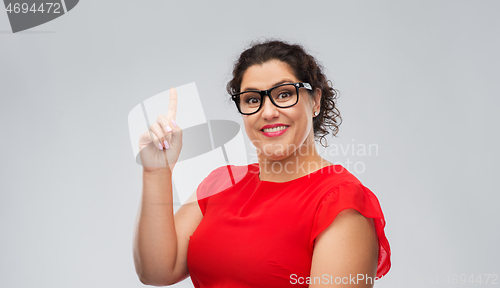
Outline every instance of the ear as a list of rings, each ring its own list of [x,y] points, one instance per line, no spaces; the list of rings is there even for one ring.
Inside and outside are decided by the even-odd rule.
[[[320,87],[315,89],[314,100],[314,108],[318,110],[320,109],[321,105],[321,99],[322,95]]]

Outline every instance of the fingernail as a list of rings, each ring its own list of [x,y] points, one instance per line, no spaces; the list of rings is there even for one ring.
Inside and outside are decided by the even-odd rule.
[[[163,148],[164,147],[160,144],[162,143],[158,143],[158,146],[161,151]]]
[[[172,128],[169,128],[171,127],[167,125],[166,128],[165,128],[167,132],[171,132],[172,130]]]
[[[164,141],[165,148],[168,149],[169,149],[169,145],[167,141]]]
[[[174,127],[177,127],[177,125],[174,119],[171,119],[171,122]]]

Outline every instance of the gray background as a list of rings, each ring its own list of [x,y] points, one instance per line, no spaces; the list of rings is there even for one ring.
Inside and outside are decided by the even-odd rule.
[[[366,170],[355,175],[378,196],[387,220],[386,232],[392,248],[392,267],[387,277],[378,282],[377,287],[453,286],[444,282],[446,276],[461,275],[500,274],[498,189],[495,183],[499,170],[498,104],[500,1],[267,1],[238,2],[206,1],[195,3],[180,1],[88,1],[81,1],[69,14],[19,34],[12,34],[6,13],[0,13],[0,130],[2,135],[0,177],[0,253],[0,287],[141,287],[132,261],[132,232],[141,192],[141,167],[134,163],[127,127],[127,113],[141,101],[171,87],[196,82],[207,118],[241,121],[236,109],[228,102],[225,87],[233,60],[252,40],[274,37],[301,43],[324,64],[327,73],[341,93],[339,107],[344,118],[339,137],[329,139],[334,145],[377,144],[379,153],[369,156],[331,155],[327,159],[338,162],[363,162]],[[188,280],[178,287],[191,287]],[[468,283],[459,287],[479,286]]]

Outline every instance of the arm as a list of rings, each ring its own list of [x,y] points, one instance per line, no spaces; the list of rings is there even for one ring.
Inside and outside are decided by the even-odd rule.
[[[172,176],[169,169],[161,169],[143,172],[143,192],[135,226],[133,251],[135,268],[141,282],[147,285],[162,286],[174,284],[186,278],[189,274],[187,266],[187,250],[190,236],[194,233],[203,216],[196,200],[196,191],[189,199],[186,204],[182,205],[174,216],[173,211],[172,182]]]
[[[366,218],[356,210],[352,209],[346,209],[339,213],[331,225],[320,234],[316,239],[313,255],[311,270],[311,284],[309,287],[361,287],[366,288],[373,287],[377,269],[378,257],[378,239],[374,227],[372,218]],[[312,281],[316,278],[316,282]]]

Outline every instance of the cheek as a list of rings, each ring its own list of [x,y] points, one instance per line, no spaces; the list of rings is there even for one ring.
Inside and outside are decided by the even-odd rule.
[[[294,115],[290,115],[295,123],[296,128],[294,137],[297,141],[302,142],[309,135],[310,131],[312,128],[312,119],[309,119],[307,112],[305,110],[299,110],[295,113],[292,114]]]
[[[305,114],[301,122],[301,128],[300,126],[301,132],[300,136],[299,134],[298,136],[302,138],[306,137],[309,133],[312,128],[312,122],[309,122],[305,116]]]
[[[293,120],[298,128],[302,129],[306,128],[310,124],[308,120],[308,115],[305,109],[298,109],[288,116]]]
[[[244,126],[248,137],[251,139],[255,137],[252,136],[255,134],[254,120],[253,117],[249,116],[244,116],[243,119]]]

